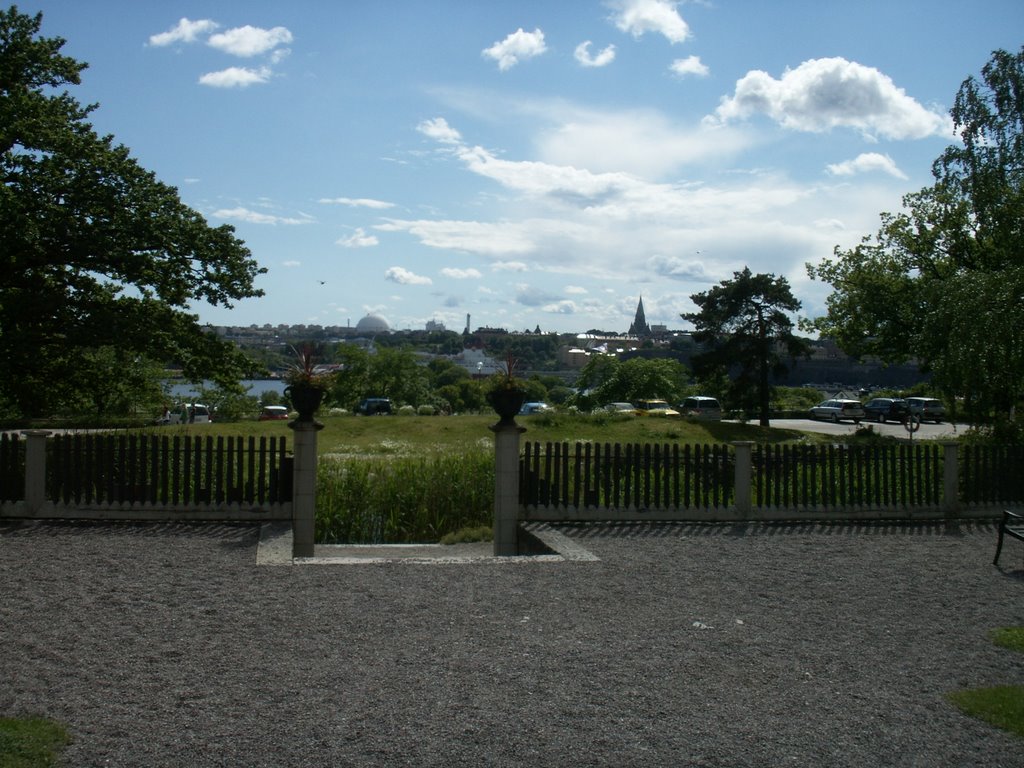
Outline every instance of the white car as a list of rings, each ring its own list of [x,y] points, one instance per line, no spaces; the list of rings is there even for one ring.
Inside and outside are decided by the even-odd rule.
[[[687,398],[676,407],[684,417],[699,420],[708,420],[719,421],[722,417],[722,410],[718,400],[712,397],[704,396],[695,396]]]
[[[824,419],[837,423],[842,420],[850,420],[857,424],[866,416],[863,406],[859,400],[831,399],[818,404],[810,409],[811,419]]]

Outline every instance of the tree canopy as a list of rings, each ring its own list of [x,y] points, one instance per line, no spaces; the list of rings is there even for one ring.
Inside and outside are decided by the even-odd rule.
[[[42,15],[28,16],[12,7],[0,13],[0,257],[0,397],[25,415],[40,415],[64,404],[85,370],[98,377],[97,361],[109,359],[117,365],[106,374],[117,377],[136,360],[151,359],[178,364],[189,379],[235,380],[248,366],[245,356],[201,325],[190,309],[197,301],[230,307],[235,300],[262,295],[253,282],[262,271],[230,226],[211,227],[200,214],[182,203],[175,189],[160,182],[110,136],[98,136],[87,119],[96,105],[82,106],[63,87],[78,84],[87,65],[61,54],[64,39],[39,37]],[[106,347],[116,348],[117,354],[97,354]]]
[[[948,147],[933,164],[934,185],[904,196],[902,212],[882,214],[880,231],[850,250],[835,249],[834,257],[808,267],[809,276],[829,283],[834,291],[827,300],[827,315],[814,321],[815,328],[853,355],[875,355],[891,363],[916,359],[945,393],[964,397],[969,416],[1008,415],[1024,390],[1024,183],[1024,47],[1017,54],[996,50],[978,78],[968,76],[958,91],[951,114],[959,142]]]
[[[690,296],[700,312],[680,315],[695,326],[694,339],[708,348],[692,359],[695,371],[699,376],[713,376],[716,372],[735,371],[730,386],[730,399],[744,406],[756,405],[761,425],[769,426],[770,388],[770,375],[784,373],[792,359],[808,353],[808,341],[794,334],[795,323],[789,316],[800,309],[801,304],[793,295],[787,280],[772,274],[752,274],[749,267],[740,272],[735,272],[733,280],[726,280],[707,291]]]

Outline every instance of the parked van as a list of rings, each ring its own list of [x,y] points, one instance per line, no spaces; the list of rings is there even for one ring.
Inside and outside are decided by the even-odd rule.
[[[712,397],[704,396],[693,396],[685,399],[677,408],[684,417],[697,420],[710,420],[719,421],[722,417],[722,411],[718,400]]]
[[[175,406],[167,416],[166,424],[202,424],[209,423],[213,421],[211,410],[206,405],[197,403],[184,403]]]

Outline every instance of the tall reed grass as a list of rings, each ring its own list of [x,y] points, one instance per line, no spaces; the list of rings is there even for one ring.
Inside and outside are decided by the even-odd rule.
[[[371,458],[323,456],[318,465],[317,491],[316,541],[320,543],[348,543],[353,544],[438,542],[445,535],[470,526],[490,525],[493,515],[494,453],[476,447],[468,450],[432,453],[416,456],[370,457]]]

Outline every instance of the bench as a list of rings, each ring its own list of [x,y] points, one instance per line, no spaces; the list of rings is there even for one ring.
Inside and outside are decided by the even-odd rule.
[[[1002,519],[999,525],[997,547],[994,559],[993,564],[997,566],[1004,539],[1004,535],[1012,537],[1024,542],[1024,515],[1004,510]]]

